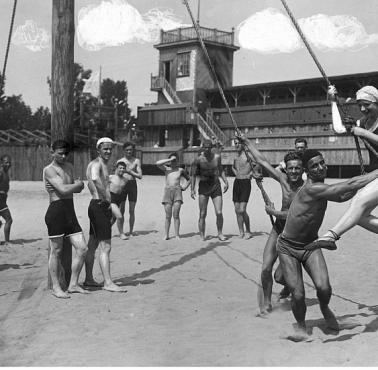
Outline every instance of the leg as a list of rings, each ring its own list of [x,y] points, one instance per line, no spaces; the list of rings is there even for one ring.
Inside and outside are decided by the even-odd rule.
[[[199,214],[200,212],[199,218],[198,225],[200,236],[202,240],[206,240],[205,233],[205,221],[207,213],[207,209],[209,197],[201,194],[199,194]]]
[[[295,258],[286,254],[278,253],[281,266],[284,278],[292,296],[291,301],[292,311],[297,323],[298,327],[294,335],[289,335],[288,339],[295,341],[302,341],[308,339],[308,335],[306,330],[305,319],[306,314],[305,295],[301,263]]]
[[[118,218],[117,221],[117,226],[119,233],[120,237],[123,239],[123,237],[120,236],[123,236],[123,235],[126,237],[123,230],[124,223],[124,219],[125,205],[126,201],[122,201],[119,208],[121,214],[121,218]]]
[[[330,285],[328,271],[324,257],[321,250],[315,250],[309,257],[304,264],[305,269],[311,278],[315,286],[317,292],[317,296],[319,300],[320,309],[326,321],[327,325],[330,329],[338,331],[339,329],[338,324],[336,318],[333,313],[328,306],[331,298],[332,290]]]
[[[63,246],[63,237],[56,237],[54,238],[50,238],[49,244],[50,246],[49,269],[49,271],[52,283],[52,294],[58,298],[71,298],[67,293],[63,291],[60,285],[59,278],[59,272],[61,267],[60,262],[60,257],[62,252]]]
[[[244,224],[243,215],[241,209],[241,203],[239,202],[234,202],[234,206],[236,215],[237,222],[239,230],[239,237],[242,238],[244,237]]]
[[[111,241],[109,240],[103,240],[99,242],[100,249],[99,252],[99,261],[104,280],[104,285],[103,289],[114,292],[125,292],[126,290],[120,287],[113,282],[111,278],[110,271],[110,261]]]
[[[120,208],[115,203],[111,203],[112,216],[112,220],[111,222],[112,226],[117,220],[117,226],[119,231],[119,235],[122,240],[126,240],[127,239],[126,235],[122,232],[123,228],[123,215],[121,212]],[[122,224],[122,228],[118,227]]]
[[[213,198],[212,199],[216,215],[216,222],[218,234],[218,239],[222,241],[226,241],[226,237],[224,236],[222,231],[223,227],[223,216],[222,212],[223,200],[222,196],[218,196]]]
[[[5,220],[4,231],[5,244],[9,243],[10,239],[10,234],[11,226],[13,222],[13,220],[10,212],[9,209],[7,209],[3,211],[2,210],[1,215]]]
[[[68,291],[71,293],[75,292],[80,293],[86,293],[88,292],[78,285],[78,280],[79,276],[84,263],[85,257],[88,250],[87,244],[86,244],[83,233],[79,233],[70,236],[70,243],[74,246],[75,250],[75,255],[73,256],[72,263],[70,285],[69,283]]]
[[[181,201],[175,201],[173,207],[173,217],[174,221],[175,237],[176,239],[180,239],[179,233],[180,225],[180,216],[179,218],[181,206],[182,205]]]
[[[378,219],[377,217],[370,214],[365,216],[363,216],[358,223],[358,225],[366,229],[367,230],[372,232],[378,234]]]
[[[274,228],[270,233],[264,249],[263,255],[263,259],[261,275],[261,281],[263,290],[264,298],[264,302],[261,309],[261,314],[266,314],[272,310],[271,298],[272,292],[273,281],[272,276],[272,272],[273,266],[277,258],[276,244],[278,235]]]
[[[172,212],[172,204],[168,203],[164,203],[165,215],[165,233],[163,239],[164,240],[168,240],[169,238],[169,231],[171,222]]]
[[[288,298],[290,295],[290,291],[288,287],[286,285],[283,274],[281,264],[279,263],[276,270],[274,274],[274,278],[275,282],[284,286],[282,290],[280,291],[279,295],[278,300]]]
[[[92,286],[97,287],[101,285],[95,281],[93,277],[93,268],[95,256],[95,253],[98,246],[99,242],[92,233],[91,235],[90,233],[88,244],[88,250],[86,254],[85,261],[85,265],[86,277],[84,283],[85,286]]]
[[[247,202],[241,202],[240,204],[240,208],[242,215],[243,220],[245,227],[245,238],[248,239],[251,237],[250,224],[250,220],[249,216],[247,212]]]
[[[129,235],[132,236],[133,234],[134,225],[135,221],[135,210],[136,202],[130,201],[129,199],[129,231],[130,229]]]

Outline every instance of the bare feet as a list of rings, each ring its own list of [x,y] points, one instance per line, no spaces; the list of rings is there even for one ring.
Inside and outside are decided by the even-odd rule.
[[[220,241],[224,241],[228,239],[222,234],[218,234],[218,238]]]
[[[244,235],[244,239],[247,240],[251,238],[252,236],[253,235],[249,232],[246,232]]]
[[[83,284],[83,286],[88,287],[101,287],[102,285],[94,280],[85,280]]]
[[[70,295],[62,290],[60,289],[55,289],[55,290],[53,289],[51,293],[52,293],[52,295],[58,298],[65,299],[71,298],[70,297]]]
[[[168,235],[164,235],[163,240],[169,240],[169,236]]]
[[[260,312],[255,315],[258,317],[266,318],[272,311],[272,305],[270,304],[268,304],[260,308]]]
[[[82,286],[76,285],[71,285],[73,286],[69,286],[67,290],[70,293],[74,293],[89,294],[89,292],[81,287]]]
[[[175,236],[175,240],[177,241],[181,241],[181,240],[180,236]]]
[[[129,239],[128,238],[124,233],[122,233],[119,235],[120,239],[125,240]]]
[[[206,238],[205,234],[201,234],[200,232],[200,237],[202,241],[206,241],[207,237]]]
[[[243,239],[245,235],[244,233],[240,233],[239,236],[240,239]]]
[[[321,309],[323,315],[327,325],[327,328],[333,331],[339,332],[339,325],[335,316],[328,306],[325,308]]]
[[[112,282],[113,283],[111,283],[104,285],[103,289],[112,292],[121,292],[126,293],[127,291],[126,289],[117,285]]]
[[[306,329],[305,327],[297,326],[294,329],[294,333],[285,336],[285,338],[294,342],[308,342],[313,340],[309,334],[308,334]]]

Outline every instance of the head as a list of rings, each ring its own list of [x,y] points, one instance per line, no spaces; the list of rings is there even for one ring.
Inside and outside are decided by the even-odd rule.
[[[356,92],[356,100],[361,112],[367,121],[375,122],[378,117],[378,91],[375,87],[371,86],[365,86]]]
[[[170,153],[168,157],[168,159],[172,159],[171,162],[171,164],[177,164],[178,160],[178,154],[175,152],[171,153]]]
[[[235,146],[238,153],[241,153],[243,150],[242,142],[238,139],[236,139],[238,138],[234,139]]]
[[[205,139],[202,144],[202,147],[205,155],[209,155],[211,154],[211,150],[213,146],[211,140]]]
[[[65,163],[67,159],[70,152],[70,144],[67,142],[63,140],[56,140],[51,146],[51,150],[52,156],[55,162],[61,165]]]
[[[102,158],[103,160],[107,161],[110,159],[112,152],[114,144],[113,140],[107,137],[103,137],[98,140],[96,145],[97,153],[98,151],[98,156]]]
[[[286,154],[284,158],[284,161],[286,165],[286,172],[290,183],[296,183],[301,181],[302,179],[302,175],[304,171],[302,163],[302,157],[299,152],[291,151]]]
[[[295,141],[295,151],[303,153],[307,148],[307,143],[306,139],[302,138],[297,138]]]
[[[131,142],[125,142],[123,145],[123,150],[126,157],[128,158],[133,156],[135,151],[135,143]]]
[[[319,151],[312,149],[307,149],[302,156],[302,161],[305,172],[308,174],[308,177],[316,181],[323,181],[327,174],[327,167],[324,160],[323,155]]]
[[[0,156],[0,162],[2,167],[5,172],[7,172],[11,166],[11,157],[7,154]]]
[[[122,177],[125,172],[127,167],[125,162],[121,161],[119,161],[118,163],[117,161],[115,172],[116,174]]]

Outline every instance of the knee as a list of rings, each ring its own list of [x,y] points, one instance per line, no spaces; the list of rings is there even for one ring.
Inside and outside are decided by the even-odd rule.
[[[216,216],[219,220],[219,218],[223,218],[223,215],[221,211],[216,211]]]
[[[332,294],[332,289],[330,285],[328,284],[326,284],[317,288],[317,296],[320,302],[328,302]]]
[[[200,213],[199,217],[202,219],[206,218],[207,214],[207,212],[205,211],[200,211]]]
[[[301,289],[297,289],[295,288],[293,289],[289,287],[289,289],[292,295],[292,300],[296,302],[304,302],[305,300],[305,295],[303,290]]]
[[[179,213],[178,212],[174,212],[173,214],[173,218],[176,220],[179,219]]]
[[[88,249],[89,250],[87,245],[84,245],[80,246],[77,250],[77,254],[80,256],[84,256],[88,253]]]

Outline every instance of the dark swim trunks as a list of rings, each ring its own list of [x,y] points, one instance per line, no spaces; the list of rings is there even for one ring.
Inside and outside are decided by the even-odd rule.
[[[73,199],[62,199],[51,202],[46,213],[45,218],[45,222],[47,226],[48,230],[48,234],[50,238],[68,236],[83,232],[78,222],[75,212],[74,208]]]
[[[8,209],[7,200],[7,193],[2,193],[1,191],[0,196],[0,212],[5,210]]]
[[[220,182],[218,178],[214,179],[212,178],[208,180],[202,180],[199,182],[199,186],[198,191],[199,195],[204,195],[212,198],[212,199],[219,196],[222,196],[222,191]]]
[[[302,263],[306,262],[308,258],[309,258],[313,251],[309,251],[304,249],[304,247],[310,243],[310,242],[305,243],[293,241],[286,238],[285,238],[282,234],[278,237],[276,246],[277,252],[283,254],[288,255],[296,259],[300,262]]]
[[[251,180],[249,179],[235,179],[234,181],[233,190],[233,194],[232,201],[235,202],[248,202],[250,196],[251,190]]]
[[[136,202],[137,200],[137,184],[136,180],[129,180],[131,181],[127,181],[123,191],[124,200],[126,201],[127,197],[129,200],[129,202]]]
[[[89,234],[95,236],[97,240],[101,241],[104,240],[111,240],[111,223],[112,213],[109,202],[103,200],[97,199],[91,199],[88,209],[88,214],[90,222],[90,229]]]
[[[117,205],[119,207],[122,202],[126,200],[126,199],[123,193],[119,194],[111,192],[110,191],[111,199],[111,203],[113,203]]]

